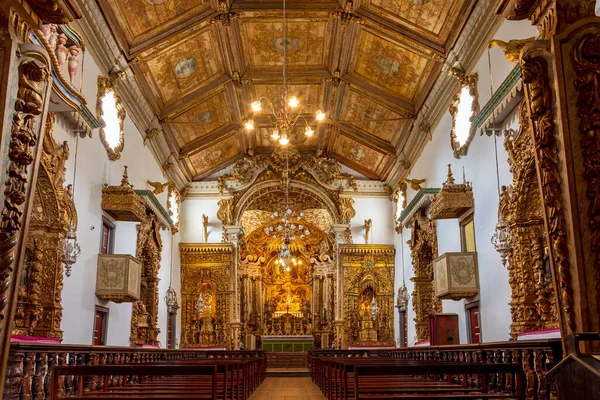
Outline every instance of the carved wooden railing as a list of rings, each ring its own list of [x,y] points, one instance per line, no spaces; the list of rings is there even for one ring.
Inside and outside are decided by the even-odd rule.
[[[261,359],[262,370],[266,367],[266,360],[264,351],[223,351],[187,350],[148,349],[123,347],[67,345],[12,343],[11,347],[3,396],[3,400],[41,400],[50,398],[51,386],[51,372],[54,366],[137,364],[163,363],[200,359],[235,359],[246,358]],[[63,393],[74,393],[78,380],[74,378],[64,378],[60,385]],[[96,387],[99,382],[86,382],[86,386]],[[109,385],[119,385],[118,379],[109,381]]]
[[[314,350],[309,352],[309,366],[312,366],[312,357],[352,357],[375,358],[392,358],[402,360],[410,360],[487,363],[520,363],[526,376],[526,389],[527,399],[544,400],[557,398],[554,383],[546,377],[546,373],[562,359],[562,352],[561,341],[557,339],[549,339],[547,340],[498,342],[469,345],[447,346],[435,346],[404,348],[385,350]],[[489,378],[492,386],[490,390],[500,393],[507,392],[514,383],[508,375],[497,374]],[[475,377],[467,377],[466,386],[475,388],[478,384]],[[460,375],[455,379],[463,379]]]

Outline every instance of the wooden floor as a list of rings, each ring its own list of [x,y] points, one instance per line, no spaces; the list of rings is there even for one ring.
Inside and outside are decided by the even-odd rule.
[[[264,381],[250,397],[249,400],[324,400],[325,398],[316,385],[312,382],[310,377],[267,377]]]

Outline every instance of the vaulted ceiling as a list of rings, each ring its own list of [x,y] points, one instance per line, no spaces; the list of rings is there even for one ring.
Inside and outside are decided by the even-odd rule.
[[[342,3],[318,0],[286,1],[287,15],[287,75],[291,91],[304,104],[313,104],[327,113],[327,121],[317,124],[307,112],[306,117],[317,133],[307,139],[300,130],[292,132],[291,143],[302,152],[324,151],[344,164],[372,179],[385,180],[404,149],[413,120],[440,72],[442,63],[461,30],[476,0],[362,0]],[[248,153],[271,152],[276,144],[270,140],[269,120],[256,118],[257,128],[247,134],[242,122],[251,115],[250,103],[262,95],[274,99],[281,93],[283,56],[282,37],[282,1],[258,0],[225,1],[205,0],[98,0],[103,12],[147,97],[162,124],[171,152],[179,155],[179,166],[189,180],[201,180]]]

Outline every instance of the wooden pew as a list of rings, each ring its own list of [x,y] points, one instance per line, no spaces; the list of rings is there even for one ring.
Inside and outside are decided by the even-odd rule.
[[[51,381],[51,400],[63,398],[92,400],[116,398],[123,399],[167,399],[180,398],[217,400],[217,365],[98,365],[96,366],[58,366],[53,369]],[[75,395],[66,395],[59,393],[60,380],[70,376],[78,377],[77,391]],[[98,377],[102,377],[104,388],[100,391],[92,391],[85,393],[84,377]],[[154,383],[158,377],[162,382],[162,389],[158,390],[154,385],[143,385],[146,378],[151,377],[150,382]],[[120,386],[110,386],[110,379],[115,376],[122,377]],[[138,383],[129,385],[137,376]],[[171,387],[172,382],[177,382],[179,386]],[[188,378],[182,380],[182,376]],[[181,385],[183,381],[185,385]]]
[[[446,399],[466,399],[470,398],[479,399],[490,399],[507,398],[525,400],[525,375],[519,364],[493,364],[418,362],[392,364],[388,363],[375,363],[358,363],[354,368],[354,399],[421,399],[425,398]],[[390,378],[415,376],[440,375],[452,375],[455,374],[478,374],[481,387],[476,390],[465,387],[461,388],[457,387],[448,388],[444,387],[429,386],[424,383],[422,388],[408,387],[398,387],[395,380]],[[489,393],[487,383],[487,377],[496,374],[510,374],[516,377],[512,393]]]

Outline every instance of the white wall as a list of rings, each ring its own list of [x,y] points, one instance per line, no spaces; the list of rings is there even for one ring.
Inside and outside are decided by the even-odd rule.
[[[165,181],[162,173],[149,149],[144,147],[141,135],[128,116],[124,122],[125,144],[121,158],[116,161],[110,161],[105,150],[100,141],[98,130],[94,130],[92,138],[87,137],[79,140],[75,194],[75,202],[78,214],[78,241],[82,249],[81,255],[73,268],[71,277],[65,277],[62,295],[63,315],[61,328],[64,332],[64,344],[92,344],[95,304],[109,307],[109,314],[107,344],[129,346],[131,303],[119,304],[101,301],[95,296],[96,266],[102,228],[101,191],[104,184],[120,185],[124,165],[128,165],[129,179],[136,189],[149,189],[146,180]],[[163,244],[159,289],[159,324],[161,331],[159,338],[162,346],[166,346],[166,306],[163,299],[169,284],[169,274],[171,233],[166,230],[160,232]],[[66,183],[71,183],[73,178],[76,142],[76,137],[71,125],[58,113],[54,137],[59,144],[67,140],[70,150],[70,157],[67,163]],[[126,253],[135,255],[137,235],[135,223],[118,222],[116,227],[115,242],[115,253]],[[97,78],[101,73],[93,60],[93,52],[88,52],[84,65],[85,77],[83,91],[88,101],[88,108],[94,112],[96,105]],[[178,271],[174,276],[173,286],[179,294],[179,276]],[[161,204],[166,207],[166,192],[157,197]],[[177,269],[179,264],[178,257],[175,256]],[[178,242],[179,234],[174,238]]]
[[[511,292],[508,282],[508,272],[502,265],[498,254],[490,242],[497,221],[498,199],[494,142],[493,137],[481,136],[477,133],[470,146],[467,156],[455,159],[450,145],[451,117],[447,111],[433,131],[432,139],[427,145],[410,173],[410,178],[427,178],[424,187],[441,187],[447,176],[447,164],[451,164],[455,179],[462,182],[463,167],[467,180],[472,183],[475,202],[474,217],[476,241],[480,276],[480,315],[481,339],[486,342],[508,340],[511,320],[509,306]],[[458,220],[439,220],[437,224],[437,231],[439,255],[447,252],[460,251],[460,234]],[[538,31],[526,21],[505,21],[494,35],[494,39],[506,40],[536,36]],[[479,104],[482,108],[491,97],[487,49],[485,50],[473,69],[466,73],[478,73]],[[516,65],[505,60],[503,52],[495,46],[491,51],[493,86],[495,91]],[[443,313],[455,313],[459,315],[460,343],[467,343],[467,330],[464,300],[460,301],[443,301]],[[502,137],[497,138],[500,184],[509,185],[512,181]],[[414,275],[410,259],[410,248],[404,243],[406,284],[411,294],[414,286],[408,279]],[[411,346],[416,340],[413,309],[410,303],[408,313],[408,341]],[[397,234],[394,242],[397,247],[397,261],[396,288],[402,284],[402,272],[399,246],[403,245]],[[495,127],[503,129],[516,128],[516,119],[514,110],[502,125]],[[405,228],[403,232],[404,242],[410,239],[411,231]],[[408,203],[416,194],[409,187]],[[396,337],[398,337],[398,329],[396,320]]]
[[[395,225],[393,217],[394,213],[393,204],[388,198],[356,198],[354,206],[356,213],[355,217],[351,221],[351,228],[354,244],[365,244],[365,230],[364,221],[368,219],[372,219],[372,225],[369,236],[369,244],[394,244],[394,231]]]
[[[222,223],[216,216],[219,208],[218,203],[219,197],[209,198],[200,198],[188,197],[182,202],[181,213],[180,233],[182,243],[204,243],[203,233],[202,218],[203,214],[208,216],[208,243],[220,243],[222,240]]]

